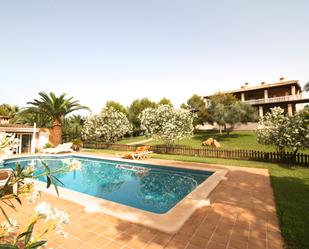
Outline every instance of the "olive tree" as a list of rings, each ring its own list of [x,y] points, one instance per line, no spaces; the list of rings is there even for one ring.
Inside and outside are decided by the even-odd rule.
[[[181,108],[190,110],[196,114],[193,122],[195,127],[196,126],[199,125],[203,125],[205,121],[206,122],[209,121],[209,112],[206,110],[205,103],[202,96],[200,96],[196,94],[195,94],[189,98],[186,103],[181,104]]]
[[[169,105],[160,105],[155,108],[148,108],[143,111],[139,116],[141,124],[141,128],[145,131],[146,135],[148,135],[156,139],[162,140],[165,144],[172,145],[175,141],[180,140],[191,135],[194,129],[193,124],[193,120],[194,116],[189,110],[181,109],[176,109]]]
[[[237,124],[245,123],[256,120],[256,109],[253,107],[247,104],[237,100],[236,97],[230,94],[219,94],[214,96],[210,100],[211,104],[208,108],[208,113],[209,111],[210,119],[209,117],[210,122],[215,122],[226,131],[228,135],[230,131],[234,129]],[[221,127],[220,132],[221,134]]]
[[[111,107],[109,108],[104,108],[101,113],[97,115],[89,116],[86,120],[82,130],[82,138],[85,140],[90,140],[103,141],[109,143],[113,143],[117,141],[122,138],[126,134],[132,132],[132,126],[129,121],[125,114]]]

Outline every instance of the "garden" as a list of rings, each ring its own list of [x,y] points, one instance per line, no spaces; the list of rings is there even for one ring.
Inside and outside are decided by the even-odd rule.
[[[276,108],[259,120],[257,131],[234,131],[237,124],[257,121],[256,112],[253,108],[238,101],[230,95],[216,96],[210,109],[206,110],[202,98],[196,95],[192,96],[181,108],[175,108],[169,100],[165,98],[157,103],[153,102],[146,98],[133,101],[128,108],[114,101],[108,101],[100,113],[85,117],[78,115],[67,115],[77,110],[87,108],[72,98],[67,98],[65,94],[58,97],[54,94],[40,93],[40,98],[28,103],[29,107],[20,109],[6,104],[0,107],[0,115],[9,115],[12,123],[32,124],[36,122],[39,126],[51,128],[56,136],[55,145],[61,141],[72,141],[79,147],[86,146],[81,150],[88,153],[113,155],[126,150],[107,148],[103,149],[85,148],[88,143],[115,144],[121,144],[140,143],[151,138],[152,140],[144,143],[150,145],[162,145],[171,147],[184,146],[195,148],[202,148],[202,142],[211,137],[219,142],[222,149],[233,150],[255,150],[264,152],[291,153],[292,159],[299,153],[307,153],[309,145],[309,109],[305,109],[292,117],[287,116],[281,108]],[[152,158],[159,159],[193,162],[198,162],[255,168],[265,168],[269,170],[277,208],[282,234],[288,248],[299,249],[309,248],[309,240],[307,235],[309,228],[309,171],[307,167],[298,166],[291,161],[276,163],[268,163],[261,161],[242,160],[179,154],[153,153]],[[221,126],[220,131],[201,131],[194,129],[197,125],[205,122],[215,122]]]

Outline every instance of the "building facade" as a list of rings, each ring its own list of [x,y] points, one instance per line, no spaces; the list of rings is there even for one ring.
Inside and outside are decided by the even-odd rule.
[[[298,104],[309,103],[309,99],[302,96],[302,89],[297,80],[284,81],[281,77],[280,82],[268,84],[264,82],[257,86],[251,86],[247,83],[240,88],[235,90],[231,91],[220,92],[219,94],[233,94],[237,99],[241,101],[249,104],[257,108],[260,117],[262,117],[265,113],[269,112],[270,108],[276,107],[280,107],[285,110],[288,115],[293,115],[296,111],[296,105]],[[209,104],[209,98],[214,95],[210,95],[204,97],[206,101],[206,108]]]
[[[9,121],[9,117],[5,116],[0,116],[0,132],[4,132],[14,134],[16,139],[17,137],[19,140],[19,144],[17,148],[16,149],[16,153],[20,154],[23,153],[34,153],[36,148],[39,149],[44,147],[47,142],[48,144],[50,134],[49,130],[45,128],[37,128],[35,124],[32,126],[17,124],[10,124]]]

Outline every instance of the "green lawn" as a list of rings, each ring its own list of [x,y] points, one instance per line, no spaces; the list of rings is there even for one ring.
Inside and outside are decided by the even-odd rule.
[[[145,140],[148,139],[144,136],[138,136],[134,137],[125,137],[121,140],[116,143],[120,144],[126,144],[133,143]]]
[[[230,165],[246,167],[265,168],[269,169],[277,206],[277,210],[280,222],[282,234],[289,249],[309,249],[309,188],[309,168],[294,167],[271,163],[267,163],[250,161],[246,161],[210,158],[202,158],[198,157],[174,155],[158,154],[154,154],[153,158],[194,162],[199,162]],[[111,154],[115,155],[116,151],[114,150],[89,150],[85,149],[85,151],[97,154]]]
[[[257,142],[256,135],[253,131],[235,131],[231,132],[229,136],[225,133],[221,134],[217,131],[200,131],[195,134],[190,138],[184,139],[176,143],[178,145],[184,145],[194,147],[202,147],[202,141],[206,140],[211,137],[217,140],[221,145],[222,149],[240,149],[248,150],[271,151],[276,151],[276,148],[273,146],[262,145]],[[146,144],[153,145],[158,144],[162,144],[162,141],[156,141],[154,140]],[[303,150],[305,151],[300,151],[305,153],[309,153],[309,150]]]

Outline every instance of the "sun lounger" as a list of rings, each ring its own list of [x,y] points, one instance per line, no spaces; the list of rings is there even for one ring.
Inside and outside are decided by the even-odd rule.
[[[154,152],[153,151],[149,151],[150,146],[141,146],[143,147],[138,147],[136,151],[134,152],[128,153],[124,153],[120,155],[121,154],[116,153],[116,156],[119,158],[125,159],[142,160],[150,157],[150,154]]]
[[[71,143],[62,143],[64,144],[60,144],[54,148],[41,149],[43,150],[39,151],[43,153],[55,154],[64,153],[73,152],[73,150],[71,148],[73,144]]]

